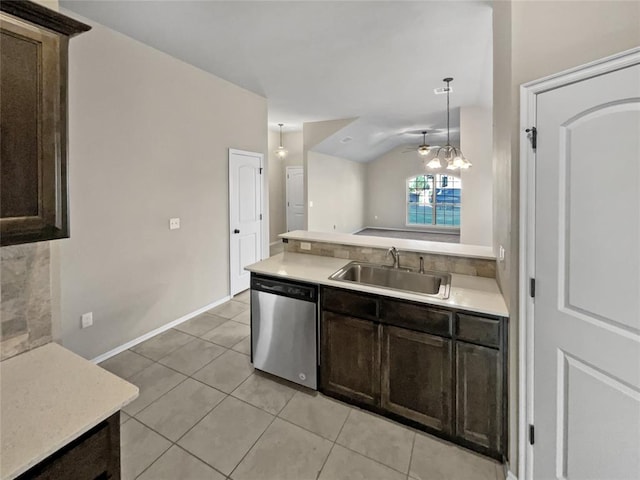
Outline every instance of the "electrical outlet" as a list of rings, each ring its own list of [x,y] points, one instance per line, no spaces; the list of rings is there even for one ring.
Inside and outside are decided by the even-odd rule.
[[[169,222],[169,226],[170,230],[179,229],[180,227],[180,218],[170,218]]]
[[[500,262],[504,261],[505,257],[505,250],[503,246],[501,244],[499,247],[499,252],[498,259]]]
[[[309,206],[310,208],[313,207],[313,201],[309,201]]]
[[[311,250],[311,244],[308,242],[301,242],[300,245],[301,250]]]
[[[81,318],[81,324],[82,328],[87,328],[92,326],[93,324],[93,319],[92,312],[88,312],[84,314],[83,314]]]

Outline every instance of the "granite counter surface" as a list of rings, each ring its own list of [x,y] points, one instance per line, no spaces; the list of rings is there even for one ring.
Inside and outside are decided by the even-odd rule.
[[[350,260],[312,255],[284,252],[252,265],[245,268],[251,272],[305,282],[371,293],[407,300],[492,315],[508,317],[508,311],[503,297],[495,279],[467,275],[451,274],[451,282],[450,295],[448,299],[440,299],[418,294],[328,279],[332,274],[350,262]]]
[[[10,480],[20,475],[119,410],[138,396],[138,388],[55,343],[50,343],[43,346],[0,362],[0,480]]]

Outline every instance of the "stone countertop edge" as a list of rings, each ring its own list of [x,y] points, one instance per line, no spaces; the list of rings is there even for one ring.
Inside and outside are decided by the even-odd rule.
[[[404,239],[339,233],[317,232],[298,230],[278,235],[281,238],[302,241],[330,243],[368,248],[380,248],[385,249],[394,246],[400,250],[421,253],[481,259],[496,260],[492,247],[484,246]]]
[[[332,274],[352,261],[338,258],[288,252],[284,252],[244,268],[250,272],[321,285],[329,286],[401,299],[488,315],[504,317],[509,316],[506,304],[495,279],[457,274],[451,274],[451,282],[450,295],[448,299],[440,299],[419,294],[329,279]]]
[[[138,397],[139,391],[137,387],[53,342],[0,362],[0,480],[11,480],[25,472],[118,411]]]

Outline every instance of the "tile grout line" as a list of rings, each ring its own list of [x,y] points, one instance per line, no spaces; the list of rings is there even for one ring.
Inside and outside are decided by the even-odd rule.
[[[147,408],[184,382],[188,377],[208,387],[221,392],[226,396],[219,402],[191,427],[175,442],[174,442],[152,428],[148,426],[134,415],[129,415],[142,424],[169,441],[179,446],[177,442],[178,442],[192,430],[196,426],[223,401],[230,396],[239,401],[254,408],[256,408],[274,417],[274,418],[267,427],[253,444],[234,468],[230,475],[231,475],[262,436],[271,425],[276,417],[288,423],[304,430],[326,440],[331,441],[320,435],[283,418],[279,416],[284,410],[293,397],[290,398],[278,414],[275,415],[242,399],[241,399],[231,394],[250,378],[254,374],[253,372],[229,393],[224,392],[204,382],[190,376],[188,376],[177,385],[162,395],[138,412],[140,413]],[[332,441],[332,446],[318,475],[320,474],[335,444],[336,444],[352,452],[360,455],[380,465],[388,468],[404,475],[408,475],[408,473],[402,472],[371,457],[361,452],[356,451],[349,447],[337,442],[340,435],[352,413],[355,409],[354,407],[342,402],[339,402],[349,408],[349,412],[338,433],[335,440]],[[194,374],[201,370],[222,356],[225,353],[223,353],[194,373]],[[191,452],[188,452],[211,467],[215,469],[214,467],[195,455]],[[412,445],[412,455],[415,442],[415,437],[416,433],[412,432],[414,435]],[[170,367],[165,367],[183,375],[183,373],[173,369]],[[411,456],[410,459],[409,470],[410,472],[411,460]],[[157,361],[153,362],[164,366]],[[231,349],[223,347],[228,351]],[[322,395],[318,390],[317,394]]]
[[[178,442],[183,438],[209,414],[231,395],[193,377],[198,372],[212,363],[227,352],[230,351],[247,356],[247,355],[231,349],[247,338],[246,336],[241,339],[230,347],[224,346],[198,336],[172,328],[167,331],[175,330],[180,333],[194,338],[171,350],[161,357],[157,359],[152,358],[131,349],[126,350],[153,362],[125,379],[130,378],[157,364],[185,377],[181,381],[134,414],[124,413],[129,417],[124,423],[133,420],[169,442],[169,446],[165,449],[146,467],[135,478],[140,477],[170,449],[175,446],[203,463],[222,475],[225,479],[230,477],[239,464],[271,425],[277,416],[273,415],[273,419],[228,476],[193,453],[180,446]],[[167,437],[150,426],[139,418],[137,416],[188,380],[189,378],[207,387],[222,393],[225,396],[203,415],[184,433],[175,441]],[[189,343],[193,343],[197,338],[225,349],[223,352],[189,375],[161,363],[161,361]],[[243,311],[203,334],[209,333],[227,323],[243,313]],[[270,414],[262,409],[234,396],[232,397],[246,404]],[[253,372],[242,381],[233,391],[249,379],[253,374]],[[202,312],[218,318],[225,318],[218,315]],[[233,321],[241,326],[245,323]],[[292,396],[281,410],[285,408]],[[156,338],[159,334],[149,339]]]
[[[322,472],[325,467],[328,460],[336,444],[337,440],[339,437],[353,410],[350,408],[348,413],[336,436],[337,437],[333,440],[332,445],[328,454],[323,463],[316,476],[316,480],[318,480]]]
[[[411,477],[410,476],[412,466],[413,458],[413,454],[415,446],[417,436],[417,432],[414,431],[413,434],[414,434],[411,449],[409,465],[407,473],[407,478]]]
[[[263,436],[265,433],[271,426],[278,417],[272,414],[273,417],[270,423],[265,429],[258,437],[248,450],[245,453],[236,465],[229,474],[228,478],[232,479],[232,476],[238,467],[244,460]],[[253,406],[254,408],[258,407]]]
[[[160,453],[157,458],[156,458],[146,467],[137,475],[135,477],[136,479],[143,475],[146,470],[147,470],[155,463],[173,446],[173,441],[172,443],[169,439],[170,444],[167,448]],[[134,417],[130,417],[130,421],[132,420],[136,421],[142,425],[144,427],[148,428],[146,425]],[[160,435],[159,432],[155,432],[155,430],[149,429],[151,430],[155,433],[159,435]],[[166,437],[162,436],[162,438],[166,439]]]
[[[250,379],[254,374],[255,370],[229,393],[224,392],[194,377],[192,377],[229,351],[245,355],[244,353],[232,349],[247,339],[247,335],[231,346],[222,345],[188,332],[184,332],[176,328],[172,328],[178,332],[194,338],[179,346],[156,360],[136,351],[128,349],[133,353],[151,361],[151,364],[126,379],[130,378],[149,368],[155,363],[186,377],[180,382],[154,400],[135,414],[128,416],[168,441],[171,445],[165,450],[148,466],[137,476],[141,475],[154,464],[174,445],[224,476],[226,475],[196,455],[177,444],[206,417],[230,396],[243,403],[273,416],[269,424],[247,451],[236,465],[227,478],[231,479],[233,474],[277,418],[291,425],[299,428],[324,440],[331,442],[331,447],[316,477],[320,476],[336,444],[377,464],[390,469],[406,476],[407,479],[411,480],[410,474],[417,433],[413,430],[413,434],[408,471],[403,472],[337,442],[354,409],[351,405],[339,402],[350,409],[335,439],[331,440],[321,435],[284,418],[280,416],[297,393],[296,392],[289,398],[281,409],[275,414],[233,395],[234,392]],[[183,434],[175,441],[171,440],[142,421],[137,416],[172,391],[184,383],[189,378],[203,385],[221,393],[225,396],[203,415]],[[222,353],[189,375],[160,362],[183,347],[195,341],[195,338],[204,341],[225,349]],[[247,311],[245,310],[231,318],[227,318],[208,312],[202,313],[224,320],[224,322],[201,335],[205,335],[231,321],[237,324],[245,325],[247,324],[233,320]],[[318,390],[317,395],[323,395]]]
[[[408,472],[403,472],[372,457],[364,453],[357,451],[352,448],[348,446],[338,442],[338,436],[335,443],[340,446],[350,451],[368,459],[378,464],[390,469],[403,475],[408,476]],[[403,425],[375,414],[375,418],[380,418],[404,429],[411,431],[414,435],[412,443],[412,450],[415,440],[415,431]],[[363,412],[367,414],[374,414],[359,407],[352,407],[352,411],[356,411],[356,409]],[[410,471],[410,464],[409,469]],[[346,426],[346,420],[345,423]]]

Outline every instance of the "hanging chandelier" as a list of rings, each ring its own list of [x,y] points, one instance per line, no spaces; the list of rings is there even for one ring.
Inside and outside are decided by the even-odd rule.
[[[450,143],[450,84],[454,78],[448,77],[443,80],[446,84],[445,90],[447,95],[447,144],[443,147],[433,148],[434,156],[426,165],[428,168],[435,169],[441,169],[444,161],[448,170],[467,169],[473,165],[464,157],[462,152],[459,148],[453,147]]]
[[[284,147],[283,145],[282,134],[282,130],[283,124],[279,122],[280,132],[280,140],[278,148],[275,151],[276,156],[282,159],[283,159],[287,156],[288,152]]]

